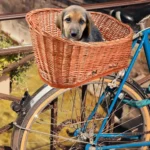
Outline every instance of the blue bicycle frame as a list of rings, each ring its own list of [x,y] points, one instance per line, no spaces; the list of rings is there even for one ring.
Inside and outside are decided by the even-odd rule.
[[[117,134],[113,133],[102,133],[106,125],[106,123],[108,119],[110,114],[111,114],[114,107],[117,101],[118,97],[121,92],[124,85],[131,71],[138,56],[143,46],[144,46],[145,56],[146,54],[147,63],[150,71],[150,42],[148,37],[150,34],[150,28],[142,31],[140,35],[140,37],[135,38],[133,41],[132,47],[133,49],[137,42],[139,45],[134,55],[133,59],[132,59],[128,68],[126,71],[124,76],[121,82],[114,98],[110,106],[109,107],[108,112],[104,120],[103,121],[98,133],[97,133],[95,137],[96,137],[93,144],[96,148],[96,150],[102,150],[115,149],[124,148],[137,147],[146,146],[150,146],[150,142],[148,141],[135,143],[125,144],[121,144],[106,146],[96,146],[100,137],[107,138],[117,137]],[[98,108],[98,107],[102,102],[105,97],[105,94],[109,91],[109,87],[107,87],[105,91],[99,99],[95,107],[89,116],[86,123],[85,124],[81,129],[80,131],[85,132],[86,129],[89,121],[90,120],[93,118]],[[119,134],[119,136],[121,136],[124,138],[133,138],[133,137],[127,137],[127,136],[123,134]],[[86,145],[86,150],[90,150],[88,149],[93,146],[90,144]],[[134,139],[135,138],[139,138],[138,136],[134,136]]]

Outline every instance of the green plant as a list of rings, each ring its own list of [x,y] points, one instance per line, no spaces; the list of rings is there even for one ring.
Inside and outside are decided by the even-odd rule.
[[[10,38],[2,32],[0,32],[0,48],[7,48],[13,45],[16,45],[11,38]]]
[[[16,54],[14,55],[0,56],[0,77],[2,74],[3,70],[9,66],[11,64],[15,62],[17,62],[22,58],[27,55],[23,54]],[[23,75],[25,75],[25,72],[29,67],[32,63],[34,61],[29,61],[29,62],[22,66],[10,72],[10,76],[13,83],[13,81],[18,82],[22,82],[23,80]],[[0,48],[7,48],[13,45],[13,46],[17,45],[9,36],[1,32],[0,33]]]

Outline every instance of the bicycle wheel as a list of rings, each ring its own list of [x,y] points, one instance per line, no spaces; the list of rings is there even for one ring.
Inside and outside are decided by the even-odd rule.
[[[15,126],[12,138],[12,149],[15,150],[56,150],[84,150],[86,145],[91,139],[88,137],[89,133],[97,133],[103,119],[106,115],[108,106],[111,102],[112,98],[114,94],[109,94],[105,97],[104,101],[100,106],[96,114],[89,123],[86,130],[86,134],[76,137],[72,136],[75,131],[83,126],[88,116],[93,109],[98,100],[99,97],[108,83],[112,81],[115,77],[108,77],[98,79],[79,87],[71,89],[52,89],[46,85],[39,90],[34,94],[29,102],[24,109],[24,113],[20,113],[17,122],[17,126]],[[149,110],[148,106],[141,109],[132,108],[120,102],[117,103],[112,113],[104,130],[105,133],[112,133],[114,132],[119,133],[123,133],[130,132],[132,133],[148,131],[150,130],[150,125],[149,118],[150,120]],[[138,86],[134,82],[130,80],[129,82],[127,81],[123,88],[122,93],[124,93],[126,97],[138,100],[145,99],[144,95]],[[99,144],[104,145],[108,145],[121,143],[125,143],[134,142],[130,140],[119,139],[116,141],[100,141]],[[149,135],[145,133],[142,137],[136,141],[149,140]],[[118,86],[121,81],[117,81]]]

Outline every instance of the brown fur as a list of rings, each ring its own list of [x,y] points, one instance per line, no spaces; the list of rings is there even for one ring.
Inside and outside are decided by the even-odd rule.
[[[83,8],[79,6],[73,5],[63,10],[58,16],[56,22],[57,27],[62,31],[62,36],[65,38],[75,41],[88,41],[86,42],[95,41],[102,41],[102,39],[99,31],[94,24],[88,12]]]

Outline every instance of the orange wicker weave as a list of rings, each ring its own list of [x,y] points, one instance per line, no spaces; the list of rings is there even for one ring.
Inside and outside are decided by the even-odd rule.
[[[82,42],[73,42],[69,40],[61,38],[61,31],[56,27],[55,22],[57,15],[60,13],[61,9],[39,9],[29,12],[26,17],[30,29],[35,56],[38,67],[39,73],[42,79],[51,86],[59,88],[65,88],[78,86],[95,78],[104,76],[120,70],[127,67],[130,55],[131,49],[132,37],[133,33],[130,27],[105,14],[101,13],[91,12],[92,18],[95,24],[99,29],[103,36],[106,41],[104,42],[92,42],[88,43]]]

